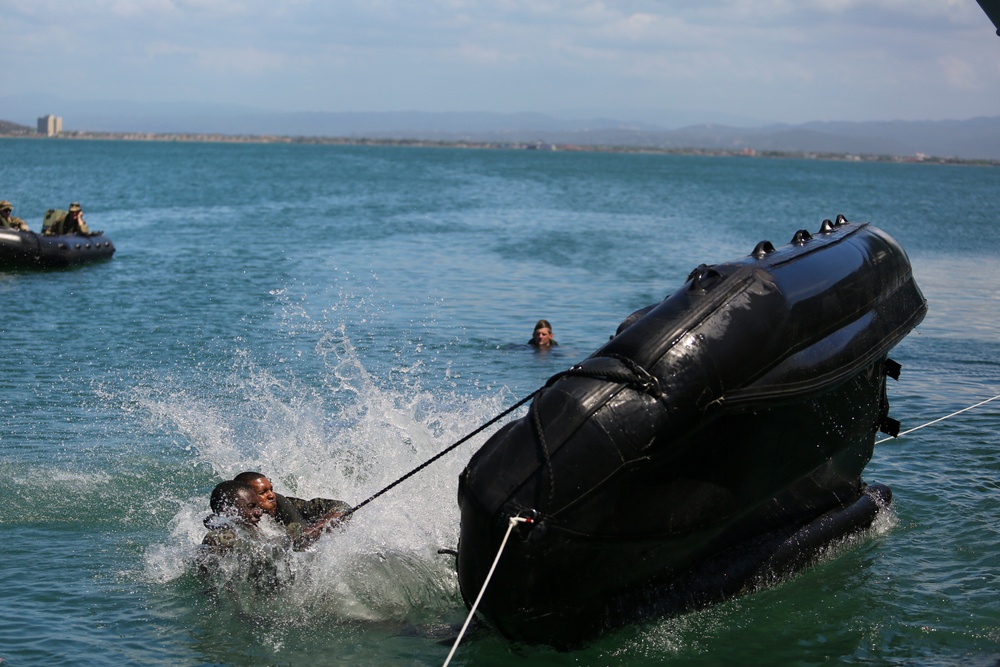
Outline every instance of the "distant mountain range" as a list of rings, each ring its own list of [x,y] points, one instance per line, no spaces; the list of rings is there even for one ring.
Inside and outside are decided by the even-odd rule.
[[[670,149],[740,150],[896,156],[902,157],[918,155],[973,160],[1000,160],[1000,116],[963,120],[929,121],[812,122],[795,125],[779,124],[748,126],[708,123],[671,128],[651,122],[623,121],[612,118],[560,118],[539,113],[437,112],[274,112],[235,106],[177,104],[167,105],[102,102],[75,102],[49,96],[17,96],[0,101],[0,119],[34,127],[36,117],[49,113],[63,117],[65,131],[259,135],[524,143],[529,142]]]

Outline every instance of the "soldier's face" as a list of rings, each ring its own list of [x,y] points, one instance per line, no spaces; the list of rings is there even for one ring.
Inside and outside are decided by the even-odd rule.
[[[263,514],[263,511],[260,505],[256,494],[245,490],[239,493],[236,499],[235,509],[241,518],[248,523],[255,526],[258,524]]]
[[[276,510],[276,497],[271,484],[267,478],[262,477],[248,483],[257,494],[259,503],[263,511],[270,515],[274,515]]]
[[[551,330],[545,327],[535,330],[534,337],[537,345],[542,346],[548,346],[551,344],[552,336]]]

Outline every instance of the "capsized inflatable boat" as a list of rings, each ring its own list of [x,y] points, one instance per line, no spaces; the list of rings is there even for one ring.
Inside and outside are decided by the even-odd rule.
[[[4,228],[0,230],[0,269],[35,268],[56,268],[109,259],[114,255],[116,249],[112,241],[101,232],[95,232],[88,235],[73,234],[50,236]]]
[[[510,639],[568,647],[588,642],[608,630],[647,616],[682,612],[753,588],[764,579],[796,570],[833,539],[867,527],[892,496],[886,486],[865,484],[860,477],[872,454],[877,430],[898,434],[899,424],[887,416],[886,375],[898,378],[899,367],[886,354],[925,316],[926,304],[903,249],[883,231],[839,218],[825,221],[818,232],[798,231],[789,245],[777,248],[764,240],[744,259],[695,269],[677,292],[627,318],[610,341],[581,363],[551,378],[532,402],[527,415],[504,426],[477,451],[459,479],[461,522],[457,564],[461,591],[468,605],[478,596],[513,516],[531,519],[514,527],[478,608],[487,621]]]

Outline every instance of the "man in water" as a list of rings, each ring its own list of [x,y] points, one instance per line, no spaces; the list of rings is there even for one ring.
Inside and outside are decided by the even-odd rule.
[[[261,529],[260,522],[264,514],[255,491],[247,483],[230,480],[219,483],[212,491],[210,503],[213,513],[203,521],[209,531],[204,538],[196,560],[200,572],[214,582],[211,591],[251,583],[254,588],[263,591],[275,591],[292,578],[287,559],[290,548],[295,548],[294,540],[283,532],[265,531]]]
[[[276,522],[286,528],[296,541],[310,543],[319,537],[324,530],[338,526],[349,520],[351,506],[344,501],[319,498],[308,500],[284,496],[275,492],[269,479],[261,473],[248,471],[237,475],[233,481],[245,483],[253,489],[257,496],[260,508]]]
[[[538,349],[547,349],[558,345],[553,337],[551,324],[546,319],[541,319],[536,323],[531,340],[527,344]]]
[[[256,541],[260,519],[264,514],[256,494],[250,486],[242,482],[227,481],[216,484],[209,502],[213,513],[204,520],[208,533],[201,542],[209,553],[221,555],[232,551],[240,545]]]
[[[11,215],[13,207],[10,201],[4,200],[0,200],[0,228],[7,228],[22,231],[31,231],[23,219]]]
[[[205,519],[204,524],[210,531],[204,538],[202,544],[212,548],[216,552],[224,552],[233,549],[242,539],[246,539],[256,531],[264,512],[254,489],[244,482],[226,481],[215,485],[210,498],[210,504],[213,514]]]

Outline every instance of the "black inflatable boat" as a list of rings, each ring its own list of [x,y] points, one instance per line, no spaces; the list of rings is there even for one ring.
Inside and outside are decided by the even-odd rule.
[[[0,269],[11,269],[38,268],[42,269],[63,267],[109,259],[115,254],[115,247],[111,239],[98,232],[87,235],[72,234],[52,236],[9,229],[0,229]]]
[[[510,639],[568,647],[588,642],[608,630],[652,614],[678,613],[752,589],[761,582],[802,566],[834,538],[868,527],[892,496],[888,488],[861,481],[879,429],[895,436],[900,425],[888,416],[886,376],[897,378],[899,367],[886,356],[925,316],[926,304],[902,247],[881,230],[839,218],[825,221],[818,232],[798,231],[790,244],[776,249],[765,240],[745,259],[695,269],[677,292],[626,319],[609,342],[581,363],[553,377],[535,397],[526,416],[504,426],[479,449],[460,477],[461,528],[457,564],[462,595],[470,606],[482,587],[514,516],[531,520],[514,526],[478,608],[487,621]]]

